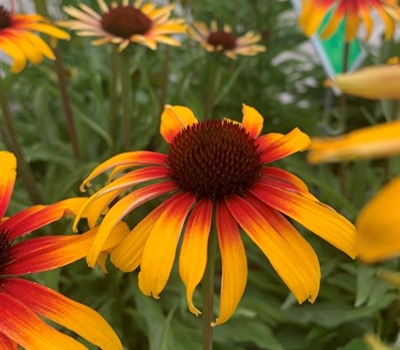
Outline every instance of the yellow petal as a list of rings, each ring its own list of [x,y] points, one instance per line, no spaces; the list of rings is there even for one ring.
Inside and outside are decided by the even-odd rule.
[[[217,213],[216,220],[219,245],[221,254],[222,266],[221,288],[220,297],[220,312],[215,322],[212,323],[212,326],[220,325],[229,319],[236,309],[243,295],[247,281],[247,276],[248,272],[246,254],[237,224],[225,204],[223,202],[217,204]]]
[[[1,51],[5,52],[8,55],[13,59],[13,64],[11,70],[14,73],[18,73],[24,69],[26,65],[26,58],[24,53],[19,47],[6,37],[2,37],[0,40]]]
[[[193,294],[195,289],[203,277],[206,265],[207,259],[208,238],[210,233],[212,214],[212,203],[210,200],[202,199],[197,203],[189,217],[183,239],[179,261],[179,269],[180,275],[186,287],[186,296],[189,310],[197,316],[201,313],[193,304]]]
[[[160,132],[164,139],[169,143],[170,143],[175,136],[182,130],[187,127],[198,122],[192,111],[188,108],[183,106],[176,106],[166,105],[163,112],[161,116],[161,121]]]
[[[400,154],[400,121],[393,122],[377,125],[360,129],[343,136],[328,138],[318,138],[312,139],[308,156],[308,161],[312,163],[329,162],[335,162],[354,159],[371,159]]]
[[[361,211],[357,220],[356,225],[358,232],[357,248],[360,259],[367,262],[373,262],[391,257],[400,254],[400,175],[388,184],[381,189],[364,207]]]
[[[168,206],[160,216],[153,227],[147,240],[143,252],[140,266],[139,281],[139,287],[143,294],[152,296],[157,299],[167,283],[173,264],[175,258],[178,241],[182,229],[187,215],[195,200],[191,194],[185,193],[175,197],[173,202]]]
[[[7,209],[13,190],[16,176],[16,172],[17,164],[16,158],[13,153],[5,151],[1,151],[0,154],[0,217],[3,217]]]
[[[251,107],[244,104],[242,106],[243,119],[241,124],[252,137],[257,138],[261,132],[263,127],[263,122],[264,120],[260,113],[255,109]]]
[[[335,86],[342,90],[344,93],[370,99],[400,99],[400,65],[377,65],[375,66],[365,67],[356,72],[337,75],[334,81],[329,80],[324,83],[328,86]]]

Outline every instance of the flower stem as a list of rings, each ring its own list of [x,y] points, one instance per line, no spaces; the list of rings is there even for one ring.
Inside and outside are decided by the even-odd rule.
[[[4,120],[5,128],[0,126],[3,141],[8,149],[14,153],[17,159],[20,171],[18,172],[31,199],[34,204],[44,203],[42,196],[36,185],[34,175],[30,166],[25,160],[23,153],[22,146],[21,146],[16,132],[13,123],[6,99],[4,85],[2,79],[0,79],[0,93],[2,121]]]
[[[211,324],[214,320],[214,289],[215,267],[215,260],[217,249],[217,236],[216,232],[212,229],[210,236],[208,244],[208,256],[205,274],[203,278],[203,287],[202,285],[203,296],[203,350],[213,350],[213,328]]]
[[[209,120],[212,119],[212,115],[214,104],[214,95],[216,80],[218,73],[218,62],[216,58],[217,57],[212,57],[209,61],[211,66],[210,71],[208,82],[208,86],[207,93],[205,101],[205,112],[204,116],[205,120]],[[216,55],[211,55],[214,56]]]
[[[113,143],[112,145],[114,152],[117,146],[118,130],[118,103],[117,98],[118,76],[118,50],[117,45],[112,45],[110,61],[110,71],[111,73],[109,90],[110,104],[110,118],[109,122],[110,130],[110,135]]]
[[[162,85],[162,89],[160,99],[160,113],[163,111],[166,99],[169,77],[169,73],[170,53],[170,47],[168,44],[165,48],[164,64],[163,68]]]
[[[130,69],[130,54],[129,50],[126,50],[120,54],[120,75],[122,90],[122,102],[123,110],[122,123],[123,131],[122,129],[123,137],[123,146],[125,151],[129,150],[130,146],[131,126],[131,92]]]

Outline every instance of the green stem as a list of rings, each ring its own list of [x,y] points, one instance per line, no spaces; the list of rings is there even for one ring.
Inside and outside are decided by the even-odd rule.
[[[123,146],[125,151],[130,150],[131,122],[131,91],[130,68],[130,50],[126,50],[120,54],[120,75],[122,90],[122,104],[123,110],[122,121],[123,131],[122,129],[123,139]]]
[[[204,116],[205,120],[209,120],[213,118],[212,111],[213,113],[214,101],[214,92],[216,83],[216,79],[218,74],[218,65],[219,67],[217,60],[215,56],[217,54],[212,54],[213,57],[209,60],[211,66],[210,71],[207,93],[205,101],[205,112]]]
[[[118,130],[118,103],[117,98],[118,76],[118,49],[117,45],[112,45],[111,56],[111,65],[110,70],[111,74],[110,81],[110,88],[109,92],[110,100],[110,118],[109,122],[110,130],[110,134],[113,144],[112,145],[114,152],[117,146]]]
[[[5,128],[0,126],[4,142],[8,149],[14,153],[18,162],[19,174],[33,203],[35,204],[44,203],[43,199],[36,185],[34,175],[30,166],[25,160],[22,147],[18,139],[13,123],[6,99],[3,81],[0,78],[0,93],[2,121],[4,120]]]
[[[212,229],[210,236],[208,244],[208,257],[207,261],[206,270],[203,279],[203,289],[202,287],[203,295],[203,350],[213,350],[213,328],[211,324],[214,320],[214,290],[215,268],[215,260],[217,249],[217,233]]]
[[[163,111],[166,99],[168,84],[169,78],[168,80],[169,74],[170,53],[170,47],[168,44],[165,48],[164,64],[163,68],[162,85],[162,89],[160,99],[160,112],[162,112]]]

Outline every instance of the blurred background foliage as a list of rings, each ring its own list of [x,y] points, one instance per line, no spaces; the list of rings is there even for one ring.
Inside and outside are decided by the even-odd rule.
[[[214,118],[229,117],[240,121],[242,102],[254,107],[265,117],[264,132],[287,132],[297,126],[309,135],[333,135],[391,119],[393,106],[385,102],[374,102],[351,97],[347,97],[346,118],[342,114],[339,98],[322,85],[325,75],[312,48],[297,27],[296,16],[289,1],[237,0],[222,2],[211,0],[175,0],[175,15],[208,23],[213,19],[232,26],[238,35],[254,29],[263,35],[262,44],[268,47],[267,52],[253,57],[240,57],[236,60],[212,56],[196,43],[183,36],[180,48],[161,46],[155,52],[135,45],[128,51],[132,56],[128,74],[132,90],[132,117],[131,150],[150,149],[166,152],[168,146],[159,136],[159,117],[164,103],[189,106],[201,120],[212,91]],[[317,251],[322,269],[321,291],[315,304],[298,304],[278,277],[261,251],[243,235],[248,256],[249,278],[244,296],[234,316],[227,323],[215,328],[215,350],[312,350],[327,349],[356,350],[368,349],[361,339],[367,331],[376,332],[384,341],[395,343],[399,334],[399,314],[398,291],[377,275],[381,268],[399,268],[399,259],[372,266],[366,266],[349,258],[302,228],[298,227]],[[3,81],[11,112],[26,159],[32,167],[37,185],[45,203],[79,195],[79,184],[94,166],[122,150],[121,141],[114,144],[111,133],[109,88],[111,81],[111,46],[95,47],[90,45],[90,40],[72,34],[70,42],[59,42],[58,46],[66,72],[68,88],[78,136],[81,159],[74,158],[67,130],[54,62],[47,60],[37,66],[29,66],[20,74],[6,74]],[[83,260],[57,271],[35,276],[72,298],[99,310],[115,329],[126,349],[155,350],[201,349],[201,320],[188,312],[184,287],[175,268],[166,289],[158,300],[143,296],[137,288],[137,273],[123,274],[109,264],[106,276],[97,270],[90,270]],[[278,164],[301,177],[318,197],[354,222],[360,209],[387,180],[400,172],[400,160],[396,157],[387,160],[313,166],[306,163],[304,153],[282,161]],[[366,64],[383,62],[398,51],[395,43],[382,41],[373,44],[363,43],[368,55]],[[22,182],[18,179],[9,211],[13,213],[32,204]],[[76,0],[46,1],[54,21],[63,18],[61,6],[78,4]],[[137,209],[129,218],[131,225],[139,221],[157,202]],[[71,221],[51,227],[62,235],[71,232]],[[86,0],[85,4],[97,10],[96,0]],[[220,262],[217,262],[217,299],[219,288]],[[199,292],[195,297],[195,305],[202,305]],[[99,188],[104,182],[96,180],[93,189]],[[211,74],[215,74],[215,85],[210,87]],[[119,100],[116,113],[121,116],[121,105]],[[116,140],[121,140],[121,127]],[[27,1],[16,1],[17,6]]]

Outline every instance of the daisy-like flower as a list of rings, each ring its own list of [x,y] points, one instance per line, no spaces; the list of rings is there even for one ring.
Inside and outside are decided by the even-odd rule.
[[[26,65],[27,60],[33,64],[37,64],[41,63],[44,57],[54,60],[55,56],[52,50],[44,40],[32,32],[40,32],[48,35],[54,38],[61,39],[69,39],[70,37],[68,33],[50,24],[48,20],[37,14],[17,14],[13,11],[9,11],[2,5],[0,5],[0,50],[10,56],[13,60],[11,72],[17,73],[23,70]]]
[[[386,65],[380,65],[365,67],[355,72],[342,74],[337,75],[334,80],[327,80],[324,85],[331,87],[336,86],[343,92],[348,94],[370,99],[395,99],[400,100],[400,64],[388,64]]]
[[[53,222],[70,213],[75,213],[88,198],[73,198],[46,206],[38,205],[27,208],[10,217],[4,217],[12,194],[16,175],[16,159],[12,153],[1,151],[0,156],[0,318],[0,348],[6,350],[16,350],[20,346],[25,349],[34,350],[50,349],[55,350],[81,350],[87,348],[74,339],[61,333],[43,321],[42,317],[50,320],[75,332],[101,349],[114,350],[122,349],[122,345],[115,333],[103,317],[93,310],[66,297],[59,293],[40,284],[17,277],[22,275],[50,270],[73,262],[87,255],[97,228],[80,235],[46,236],[20,240],[22,236]],[[113,231],[102,249],[102,254],[118,245],[128,232],[126,224],[120,223]]]
[[[315,33],[319,28],[328,11],[332,8],[333,12],[324,28],[320,34],[322,38],[328,38],[336,31],[341,21],[345,20],[345,39],[348,43],[356,37],[360,22],[363,22],[366,32],[365,40],[368,40],[372,32],[373,24],[371,17],[371,11],[374,10],[379,14],[386,26],[385,39],[390,40],[393,36],[396,23],[400,21],[400,9],[397,0],[302,0],[302,11],[299,20],[299,24],[305,34],[309,36]]]
[[[261,35],[251,31],[242,36],[237,37],[233,34],[230,26],[226,25],[222,29],[218,29],[217,22],[212,21],[209,29],[204,22],[195,22],[192,27],[188,27],[188,33],[191,38],[198,42],[209,52],[221,52],[231,59],[235,59],[238,55],[253,56],[266,51],[266,46],[255,44],[261,40]]]
[[[92,9],[83,3],[79,4],[80,10],[71,6],[64,7],[64,11],[76,20],[59,22],[59,24],[76,31],[79,36],[99,37],[91,43],[94,45],[102,45],[110,42],[119,45],[119,51],[123,50],[131,43],[137,43],[148,47],[155,50],[158,42],[175,46],[179,46],[180,42],[169,35],[183,33],[186,32],[185,20],[181,19],[169,19],[174,6],[170,5],[164,7],[158,8],[152,3],[147,3],[142,6],[142,0],[136,1],[134,5],[130,5],[128,0],[122,0],[122,5],[113,2],[111,7],[107,6],[104,0],[97,0],[102,13],[98,14]]]
[[[87,259],[90,266],[94,264],[110,231],[123,217],[140,205],[152,199],[169,193],[170,197],[145,217],[111,254],[111,261],[119,268],[127,272],[135,270],[140,264],[139,287],[143,293],[157,298],[167,283],[175,257],[181,233],[183,237],[179,260],[180,275],[187,289],[187,300],[190,311],[197,315],[201,312],[193,305],[193,292],[203,277],[207,259],[207,248],[212,222],[215,217],[222,262],[222,282],[220,302],[220,313],[214,325],[226,322],[235,310],[243,294],[247,279],[247,261],[239,227],[260,247],[276,271],[300,303],[306,300],[313,302],[318,294],[320,281],[320,269],[316,253],[284,215],[289,216],[354,258],[355,229],[349,221],[310,194],[304,182],[294,175],[284,170],[266,165],[306,148],[309,143],[309,137],[296,128],[287,134],[272,133],[259,137],[263,124],[263,118],[254,108],[244,105],[242,123],[225,120],[221,121],[211,120],[199,122],[190,109],[182,106],[166,106],[161,118],[161,134],[169,144],[168,154],[144,151],[122,153],[97,166],[84,182],[83,187],[96,176],[113,168],[110,179],[122,171],[134,167],[138,168],[115,179],[91,197],[81,211],[88,212],[93,223],[98,218],[104,207],[127,189],[144,182],[152,182],[128,194],[119,200],[104,217]]]

